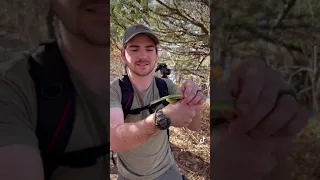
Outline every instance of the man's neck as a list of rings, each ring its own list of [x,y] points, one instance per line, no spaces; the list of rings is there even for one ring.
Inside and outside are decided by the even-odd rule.
[[[92,45],[86,42],[85,41],[74,36],[67,31],[62,29],[61,35],[62,39],[59,43],[62,53],[67,64],[78,73],[79,73],[82,78],[87,86],[92,90],[99,94],[106,91],[109,86],[109,73],[110,69],[109,56],[109,51],[110,51],[108,47],[100,47]]]
[[[132,84],[141,92],[145,92],[150,86],[153,80],[153,76],[152,73],[146,76],[139,76],[135,74],[134,74],[129,71],[128,74],[129,77]]]

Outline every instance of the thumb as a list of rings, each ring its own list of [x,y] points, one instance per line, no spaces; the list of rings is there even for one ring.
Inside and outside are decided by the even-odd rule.
[[[183,94],[186,89],[186,87],[187,81],[185,81],[181,84],[180,89]]]

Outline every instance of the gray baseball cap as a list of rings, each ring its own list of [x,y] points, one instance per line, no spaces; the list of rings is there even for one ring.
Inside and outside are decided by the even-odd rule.
[[[159,40],[153,31],[149,28],[141,24],[136,24],[138,25],[129,26],[125,31],[122,42],[122,46],[123,46],[131,39],[135,36],[139,34],[146,34],[150,36],[156,43],[157,44],[159,44]]]

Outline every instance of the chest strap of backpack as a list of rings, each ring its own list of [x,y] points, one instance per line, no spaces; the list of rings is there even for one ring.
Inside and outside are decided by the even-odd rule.
[[[136,115],[141,113],[141,111],[148,109],[150,113],[154,113],[157,107],[161,104],[163,104],[163,106],[167,106],[169,103],[166,101],[159,102],[152,105],[149,105],[131,110],[131,108],[133,101],[134,95],[134,91],[130,80],[128,76],[129,75],[125,75],[119,80],[119,84],[121,88],[122,94],[122,107],[124,115],[124,118],[126,118],[128,114],[132,114]],[[169,95],[168,90],[168,88],[166,82],[160,78],[156,77],[155,76],[156,85],[158,89],[160,98]]]
[[[30,75],[34,82],[37,96],[38,117],[36,133],[44,167],[45,179],[49,179],[58,166],[66,166],[75,168],[88,167],[96,164],[96,160],[97,158],[109,153],[110,144],[106,143],[96,147],[93,147],[71,152],[65,152],[68,143],[74,126],[76,103],[76,93],[70,77],[68,69],[63,60],[56,42],[49,42],[51,43],[46,43],[39,47],[38,51],[33,54],[29,59],[30,70],[29,71]]]

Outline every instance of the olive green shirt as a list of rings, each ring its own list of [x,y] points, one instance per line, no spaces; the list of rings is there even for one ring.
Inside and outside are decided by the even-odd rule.
[[[38,149],[38,141],[35,133],[37,124],[37,100],[35,92],[34,84],[29,74],[29,64],[26,57],[18,60],[2,63],[0,63],[0,85],[1,89],[0,94],[0,147],[13,144],[24,144]],[[72,80],[77,91],[76,98],[76,117],[73,131],[66,149],[67,152],[83,149],[83,148],[96,146],[109,141],[109,131],[108,127],[109,119],[108,109],[109,103],[108,99],[94,93],[85,86],[80,75],[73,70],[69,68]],[[97,164],[91,167],[78,169],[74,169],[66,167],[59,167],[54,173],[51,180],[68,180],[72,179],[81,180],[104,180],[109,179],[109,154],[97,160]],[[106,94],[104,97],[108,97]]]
[[[173,155],[171,152],[170,145],[168,140],[167,131],[162,131],[159,133],[154,135],[143,144],[135,148],[125,152],[121,152],[117,153],[117,166],[119,173],[123,176],[128,179],[135,180],[150,180],[154,179],[158,177],[164,173],[175,163],[174,160]],[[131,109],[134,109],[148,105],[154,100],[160,98],[158,90],[156,84],[154,77],[151,84],[147,90],[143,92],[139,92],[133,85],[134,92],[134,96],[132,105]],[[122,97],[121,90],[118,79],[117,79],[111,83],[110,94],[110,108],[118,107],[122,109],[121,103]],[[149,110],[145,110],[137,115],[133,115],[129,114],[125,119],[125,123],[130,123],[139,121],[144,119],[151,114],[150,113]],[[177,90],[176,85],[170,80],[164,78],[167,84],[169,94],[175,94]],[[159,107],[163,107],[161,104]]]

